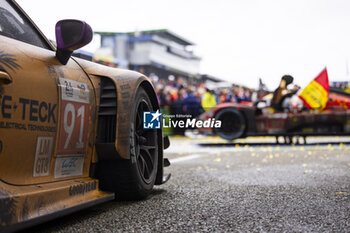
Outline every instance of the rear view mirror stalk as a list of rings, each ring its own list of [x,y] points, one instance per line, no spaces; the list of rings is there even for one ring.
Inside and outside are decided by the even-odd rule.
[[[74,51],[69,51],[65,50],[57,49],[56,54],[57,59],[62,63],[60,64],[66,65],[73,52]]]

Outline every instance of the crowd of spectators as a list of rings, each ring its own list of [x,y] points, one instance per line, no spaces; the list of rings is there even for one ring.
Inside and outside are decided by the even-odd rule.
[[[191,115],[192,117],[196,117],[202,113],[214,107],[220,103],[230,102],[243,103],[254,102],[258,97],[255,91],[241,86],[235,85],[228,87],[221,88],[209,87],[202,81],[194,80],[188,80],[184,78],[171,76],[167,79],[161,79],[152,73],[149,77],[153,83],[156,91],[157,96],[161,109],[169,114],[176,114]]]

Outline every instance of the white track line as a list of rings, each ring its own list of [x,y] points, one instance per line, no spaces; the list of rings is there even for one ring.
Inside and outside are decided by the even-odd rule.
[[[169,160],[171,164],[172,164],[185,161],[199,158],[201,156],[198,154],[194,154],[192,155],[186,156],[173,159],[171,159]]]

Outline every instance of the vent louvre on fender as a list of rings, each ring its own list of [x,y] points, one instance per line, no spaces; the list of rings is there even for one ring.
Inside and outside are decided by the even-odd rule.
[[[98,124],[97,143],[114,143],[116,138],[116,128],[117,106],[117,101],[116,88],[112,80],[105,78],[101,78],[101,88],[100,105],[98,113]]]

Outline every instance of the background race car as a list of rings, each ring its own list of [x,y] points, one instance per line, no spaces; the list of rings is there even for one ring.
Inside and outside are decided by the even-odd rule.
[[[278,136],[284,136],[284,143],[292,143],[293,136],[303,136],[305,144],[306,136],[315,135],[350,135],[350,94],[340,89],[334,88],[329,88],[327,72],[325,68],[300,94],[295,91],[287,91],[286,86],[294,81],[290,75],[282,77],[281,83],[270,98],[260,100],[254,104],[250,104],[228,103],[220,104],[199,116],[199,119],[204,120],[214,118],[222,122],[221,127],[205,127],[199,128],[200,132],[206,134],[215,134],[227,140],[232,140],[249,136],[275,136],[278,143]]]

